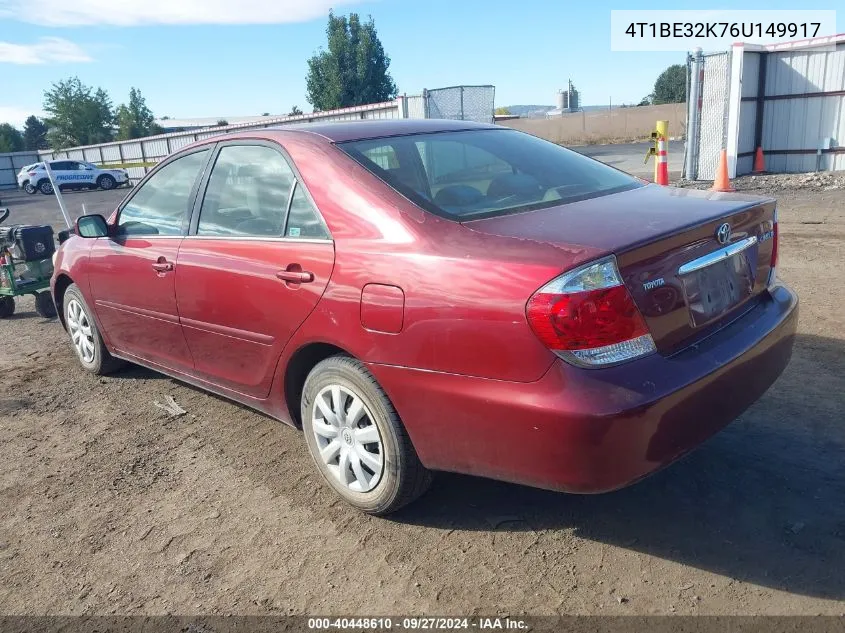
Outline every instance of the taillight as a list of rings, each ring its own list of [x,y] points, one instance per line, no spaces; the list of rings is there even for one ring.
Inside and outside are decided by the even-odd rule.
[[[770,265],[770,271],[767,285],[772,286],[776,279],[776,269],[778,257],[778,244],[779,240],[778,229],[778,218],[777,209],[775,209],[774,214],[772,233],[772,245]]]
[[[28,173],[28,174],[30,177],[35,176],[37,172],[33,171],[29,172]]]
[[[602,367],[630,360],[654,352],[656,348],[647,326],[618,272],[615,257],[611,256],[567,272],[540,288],[527,303],[527,319],[533,331],[546,346],[564,360],[577,365],[592,367]]]

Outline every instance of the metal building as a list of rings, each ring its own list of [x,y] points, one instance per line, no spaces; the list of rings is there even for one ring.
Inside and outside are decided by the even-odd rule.
[[[834,36],[770,45],[735,44],[731,51],[705,55],[699,52],[689,59],[690,73],[687,153],[685,163],[685,177],[707,181],[714,178],[720,150],[727,150],[730,177],[752,173],[755,149],[762,146],[767,172],[800,172],[845,170],[845,33]]]

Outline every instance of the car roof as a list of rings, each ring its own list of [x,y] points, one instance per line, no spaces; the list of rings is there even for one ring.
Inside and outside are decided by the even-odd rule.
[[[345,121],[288,125],[273,127],[267,129],[285,132],[303,132],[319,135],[332,142],[343,142],[413,134],[484,129],[499,129],[499,126],[469,121],[428,119],[380,119],[382,120],[352,121]]]

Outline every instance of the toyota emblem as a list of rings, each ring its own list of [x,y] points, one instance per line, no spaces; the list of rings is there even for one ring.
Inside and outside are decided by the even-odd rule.
[[[729,243],[731,236],[731,226],[727,223],[722,223],[718,228],[716,232],[716,237],[719,243],[723,245]]]

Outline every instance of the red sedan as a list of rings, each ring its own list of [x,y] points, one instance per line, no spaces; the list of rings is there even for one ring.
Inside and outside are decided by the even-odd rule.
[[[85,215],[58,251],[51,290],[82,367],[98,375],[112,371],[125,361],[140,364],[254,408],[303,429],[310,455],[328,484],[350,504],[377,515],[394,511],[426,491],[433,470],[455,471],[570,492],[603,492],[625,486],[672,462],[732,421],[771,386],[789,362],[797,323],[797,297],[775,275],[778,244],[775,200],[653,186],[581,155],[518,131],[464,122],[423,120],[341,123],[263,130],[208,139],[171,155],[130,192],[109,219]]]

